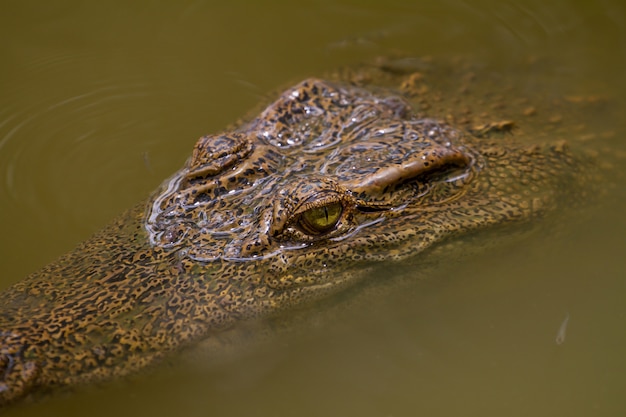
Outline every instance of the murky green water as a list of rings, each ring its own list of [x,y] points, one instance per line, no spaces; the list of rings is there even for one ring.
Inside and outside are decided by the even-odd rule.
[[[23,2],[0,5],[0,250],[3,270],[0,287],[7,286],[60,255],[146,195],[183,163],[199,135],[219,130],[254,106],[269,90],[333,68],[398,50],[419,55],[447,56],[463,52],[511,74],[522,55],[550,57],[541,77],[558,93],[591,91],[606,84],[618,100],[626,91],[626,9],[619,0],[591,2],[446,1],[363,2],[355,1],[280,2],[262,6],[255,2],[99,2]],[[626,224],[623,213],[626,191],[620,184],[586,218],[555,238],[538,237],[434,273],[431,279],[390,291],[387,299],[362,303],[301,335],[277,336],[276,341],[239,357],[214,364],[179,365],[145,377],[8,411],[11,416],[76,415],[297,416],[491,416],[617,416],[626,414],[626,357]],[[625,147],[623,123],[614,127],[616,135],[601,146]],[[566,341],[557,347],[555,335],[567,313],[570,317]]]

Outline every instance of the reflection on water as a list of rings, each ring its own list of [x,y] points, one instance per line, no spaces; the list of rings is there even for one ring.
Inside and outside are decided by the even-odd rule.
[[[5,287],[74,246],[121,211],[141,199],[182,164],[198,136],[221,129],[255,105],[266,92],[330,68],[397,51],[421,55],[471,54],[503,74],[515,73],[530,91],[540,83],[557,95],[608,92],[623,98],[626,43],[625,10],[620,1],[584,2],[502,2],[454,1],[434,2],[317,2],[284,7],[250,4],[214,5],[200,1],[166,5],[143,2],[91,5],[74,2],[44,6],[23,2],[0,16],[2,66],[0,70],[0,218],[3,271],[0,286]],[[383,299],[356,301],[350,309],[339,311],[332,322],[311,323],[304,335],[285,334],[234,359],[168,367],[147,378],[140,378],[10,411],[6,415],[271,415],[624,415],[623,389],[625,381],[626,316],[623,254],[626,233],[622,210],[626,197],[622,187],[615,187],[598,208],[586,210],[582,221],[552,237],[539,236],[483,256],[432,272],[427,280],[397,283]],[[514,66],[521,56],[545,57],[532,73],[519,74]],[[612,127],[615,134],[596,146],[624,149],[623,125]],[[558,346],[554,338],[568,312],[566,341]]]

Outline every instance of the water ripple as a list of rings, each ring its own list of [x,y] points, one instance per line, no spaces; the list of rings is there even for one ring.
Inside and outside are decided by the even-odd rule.
[[[33,212],[38,217],[47,217],[46,212],[55,212],[54,208],[66,210],[71,204],[71,200],[85,198],[71,194],[77,193],[89,183],[120,174],[116,167],[125,165],[123,153],[118,153],[116,148],[122,149],[134,138],[141,122],[136,119],[140,113],[134,109],[142,109],[154,94],[144,82],[111,82],[107,85],[100,85],[72,94],[49,91],[36,96],[26,87],[12,97],[3,97],[0,103],[0,175],[4,179],[0,184],[0,199]],[[84,172],[89,172],[89,180],[85,177]],[[115,191],[103,189],[107,194]],[[32,97],[28,99],[18,97]]]

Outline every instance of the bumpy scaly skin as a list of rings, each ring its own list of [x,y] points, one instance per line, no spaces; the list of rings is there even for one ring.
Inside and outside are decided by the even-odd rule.
[[[230,131],[200,138],[187,165],[164,184],[148,202],[138,205],[70,253],[0,294],[0,406],[32,391],[108,378],[130,373],[183,346],[234,325],[239,321],[267,314],[325,296],[355,282],[374,261],[406,258],[450,237],[483,228],[533,219],[556,206],[562,191],[581,181],[577,163],[564,146],[515,145],[510,136],[498,133],[511,125],[497,122],[472,131],[417,114],[406,97],[419,96],[414,102],[422,108],[437,104],[436,95],[426,94],[421,73],[400,78],[379,67],[373,71],[390,84],[397,82],[401,92],[371,87],[372,71],[343,73],[343,82],[309,79],[286,91],[254,119]],[[343,209],[336,226],[317,234],[301,223],[305,210],[338,201]]]

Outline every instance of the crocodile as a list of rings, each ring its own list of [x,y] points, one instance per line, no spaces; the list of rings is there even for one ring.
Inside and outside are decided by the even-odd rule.
[[[303,81],[285,90],[256,114],[218,133],[199,138],[187,163],[153,193],[151,197],[132,208],[69,253],[0,293],[0,406],[40,392],[120,377],[140,370],[189,345],[250,321],[326,298],[361,281],[373,264],[414,259],[445,241],[485,229],[532,222],[581,197],[589,176],[580,160],[559,136],[532,117],[537,109],[520,102],[513,106],[520,122],[495,116],[505,99],[492,94],[472,93],[473,71],[453,76],[461,82],[456,99],[437,87],[433,80],[443,78],[423,59],[414,67],[383,62]],[[484,111],[465,111],[469,99]]]

